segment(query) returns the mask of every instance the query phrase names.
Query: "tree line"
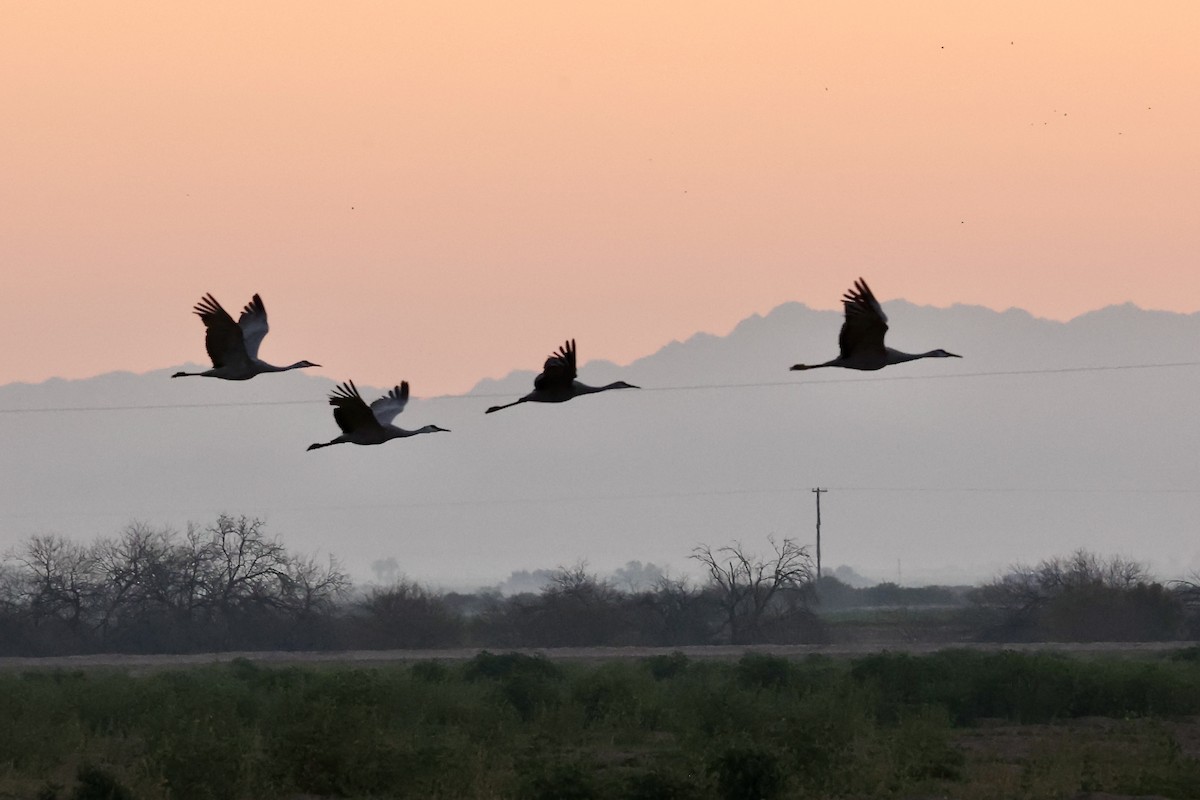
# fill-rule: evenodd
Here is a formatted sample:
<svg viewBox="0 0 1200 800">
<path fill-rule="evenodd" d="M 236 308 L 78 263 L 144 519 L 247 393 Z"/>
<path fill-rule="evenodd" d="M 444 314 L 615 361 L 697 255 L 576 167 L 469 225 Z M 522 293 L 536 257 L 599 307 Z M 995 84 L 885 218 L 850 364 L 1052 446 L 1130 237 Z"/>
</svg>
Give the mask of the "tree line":
<svg viewBox="0 0 1200 800">
<path fill-rule="evenodd" d="M 9 553 L 0 566 L 0 655 L 56 655 L 97 652 L 172 653 L 242 650 L 324 650 L 463 647 L 676 646 L 680 645 L 829 642 L 840 634 L 831 610 L 855 607 L 949 607 L 975 638 L 1007 641 L 1195 638 L 1200 631 L 1200 581 L 1157 582 L 1138 563 L 1080 553 L 1031 567 L 1017 566 L 1001 578 L 968 591 L 936 587 L 909 588 L 888 584 L 856 589 L 830 576 L 817 579 L 809 551 L 792 540 L 768 538 L 768 548 L 760 555 L 736 541 L 722 546 L 697 545 L 690 555 L 704 574 L 699 581 L 650 572 L 651 581 L 620 587 L 579 565 L 553 570 L 538 590 L 506 596 L 492 589 L 469 593 L 439 591 L 393 573 L 387 583 L 357 588 L 335 558 L 322 561 L 290 552 L 258 519 L 223 515 L 207 526 L 190 525 L 182 532 L 136 523 L 86 546 L 54 535 L 34 536 Z"/>
</svg>

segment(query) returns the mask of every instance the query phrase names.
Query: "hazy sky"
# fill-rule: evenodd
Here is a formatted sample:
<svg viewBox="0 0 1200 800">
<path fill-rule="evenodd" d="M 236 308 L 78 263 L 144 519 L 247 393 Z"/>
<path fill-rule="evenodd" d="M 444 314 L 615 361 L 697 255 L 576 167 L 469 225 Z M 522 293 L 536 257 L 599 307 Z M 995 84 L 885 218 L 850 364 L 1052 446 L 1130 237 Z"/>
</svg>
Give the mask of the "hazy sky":
<svg viewBox="0 0 1200 800">
<path fill-rule="evenodd" d="M 262 292 L 275 327 L 261 354 L 277 364 L 311 358 L 332 378 L 387 385 L 406 377 L 417 394 L 458 391 L 517 366 L 536 368 L 555 343 L 576 336 L 582 357 L 627 361 L 701 329 L 725 333 L 736 320 L 791 299 L 830 309 L 855 275 L 866 274 L 881 298 L 1022 308 L 1060 320 L 1117 301 L 1184 312 L 1200 309 L 1200 185 L 1199 4 L 1082 2 L 576 3 L 211 2 L 155 3 L 0 3 L 0 342 L 0 383 L 161 367 L 204 358 L 201 326 L 189 309 L 208 290 L 235 313 L 253 292 Z"/>
</svg>

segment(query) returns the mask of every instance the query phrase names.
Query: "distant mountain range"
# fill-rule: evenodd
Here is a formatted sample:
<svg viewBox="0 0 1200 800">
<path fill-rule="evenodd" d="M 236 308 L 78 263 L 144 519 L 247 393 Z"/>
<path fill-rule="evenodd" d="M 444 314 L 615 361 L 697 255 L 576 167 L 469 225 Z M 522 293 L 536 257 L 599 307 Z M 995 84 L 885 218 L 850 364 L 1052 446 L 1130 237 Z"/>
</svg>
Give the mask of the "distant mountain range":
<svg viewBox="0 0 1200 800">
<path fill-rule="evenodd" d="M 332 381 L 299 373 L 263 376 L 247 383 L 167 378 L 178 366 L 145 374 L 113 373 L 86 379 L 0 386 L 0 547 L 9 548 L 33 533 L 54 532 L 81 539 L 114 533 L 134 519 L 168 526 L 204 525 L 221 512 L 259 516 L 293 550 L 335 553 L 359 579 L 369 579 L 372 560 L 393 556 L 410 577 L 452 587 L 497 583 L 512 571 L 585 561 L 601 572 L 635 559 L 669 565 L 677 573 L 695 571 L 686 557 L 696 544 L 738 541 L 762 550 L 769 534 L 813 541 L 813 487 L 821 486 L 825 566 L 848 564 L 869 577 L 915 583 L 987 578 L 1015 561 L 1030 562 L 1081 547 L 1140 558 L 1167 578 L 1200 568 L 1200 425 L 1194 411 L 1200 388 L 1200 317 L 1112 306 L 1064 323 L 966 305 L 940 309 L 896 301 L 884 304 L 892 325 L 888 344 L 911 352 L 943 347 L 965 357 L 898 365 L 876 373 L 787 371 L 791 364 L 833 358 L 841 314 L 789 303 L 742 321 L 727 337 L 700 333 L 625 366 L 586 360 L 590 342 L 579 341 L 581 379 L 591 384 L 623 379 L 646 388 L 581 398 L 557 406 L 524 405 L 485 417 L 486 406 L 528 392 L 533 371 L 480 382 L 466 397 L 416 399 L 396 422 L 407 428 L 434 422 L 453 431 L 364 448 L 347 445 L 309 453 L 304 448 L 338 433 L 324 400 Z"/>
</svg>

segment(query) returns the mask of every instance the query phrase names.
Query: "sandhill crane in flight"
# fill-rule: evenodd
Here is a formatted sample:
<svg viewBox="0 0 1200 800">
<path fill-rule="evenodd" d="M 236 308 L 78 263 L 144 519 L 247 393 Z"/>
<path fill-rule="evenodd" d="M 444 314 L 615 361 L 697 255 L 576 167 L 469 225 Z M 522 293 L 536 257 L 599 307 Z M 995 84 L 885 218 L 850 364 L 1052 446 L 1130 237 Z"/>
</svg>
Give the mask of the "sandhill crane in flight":
<svg viewBox="0 0 1200 800">
<path fill-rule="evenodd" d="M 333 416 L 343 433 L 329 442 L 312 444 L 306 450 L 312 450 L 343 443 L 363 445 L 377 445 L 393 439 L 408 437 L 420 434 L 449 430 L 433 425 L 428 425 L 416 430 L 404 430 L 390 423 L 403 410 L 409 399 L 409 384 L 405 381 L 368 406 L 351 380 L 336 387 L 330 395 L 329 404 L 334 406 Z"/>
<path fill-rule="evenodd" d="M 640 388 L 622 381 L 618 381 L 604 386 L 596 387 L 590 386 L 577 381 L 576 356 L 576 345 L 572 338 L 545 360 L 543 370 L 534 380 L 534 391 L 509 404 L 489 407 L 485 413 L 490 413 L 526 402 L 560 403 L 581 395 L 600 392 L 612 389 Z"/>
<path fill-rule="evenodd" d="M 174 373 L 171 377 L 196 376 L 212 377 L 230 380 L 246 380 L 263 373 L 285 371 L 300 368 L 321 366 L 305 360 L 286 366 L 275 366 L 259 359 L 258 350 L 269 329 L 266 310 L 259 295 L 255 294 L 245 307 L 237 323 L 211 294 L 207 294 L 194 306 L 194 313 L 200 317 L 206 328 L 205 346 L 214 367 L 210 370 L 192 373 L 182 371 Z"/>
<path fill-rule="evenodd" d="M 859 370 L 877 370 L 889 365 L 925 358 L 962 357 L 941 349 L 915 354 L 906 353 L 884 346 L 884 337 L 888 330 L 887 317 L 867 284 L 861 278 L 843 295 L 844 318 L 839 337 L 840 356 L 826 362 L 812 365 L 798 364 L 792 366 L 790 370 L 805 370 L 826 367 L 840 367 Z"/>
</svg>

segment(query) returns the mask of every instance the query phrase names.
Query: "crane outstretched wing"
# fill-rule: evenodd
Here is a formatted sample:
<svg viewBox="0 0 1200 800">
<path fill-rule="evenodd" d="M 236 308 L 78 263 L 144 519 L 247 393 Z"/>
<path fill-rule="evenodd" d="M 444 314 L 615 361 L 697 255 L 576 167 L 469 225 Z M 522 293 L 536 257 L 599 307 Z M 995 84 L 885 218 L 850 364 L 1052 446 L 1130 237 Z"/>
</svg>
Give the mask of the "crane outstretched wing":
<svg viewBox="0 0 1200 800">
<path fill-rule="evenodd" d="M 370 409 L 378 423 L 382 426 L 389 425 L 397 415 L 403 411 L 409 399 L 409 385 L 407 381 L 403 381 L 400 385 L 393 388 L 384 395 L 370 404 Z"/>
<path fill-rule="evenodd" d="M 844 322 L 839 335 L 840 357 L 846 359 L 856 352 L 884 351 L 884 337 L 888 329 L 886 316 L 872 292 L 863 279 L 859 278 L 851 289 L 843 295 Z"/>
<path fill-rule="evenodd" d="M 264 304 L 258 294 L 254 294 L 251 301 L 244 308 L 238 320 L 238 324 L 243 336 L 245 350 L 250 359 L 257 359 L 260 345 L 263 339 L 269 330 L 268 319 Z"/>
<path fill-rule="evenodd" d="M 334 406 L 333 417 L 344 434 L 350 434 L 356 431 L 380 426 L 376 418 L 359 393 L 353 381 L 348 381 L 334 388 L 330 395 L 329 404 Z"/>
<path fill-rule="evenodd" d="M 544 391 L 569 388 L 577 376 L 575 341 L 572 339 L 564 343 L 557 351 L 547 358 L 542 371 L 535 379 L 534 383 L 535 389 Z"/>
<path fill-rule="evenodd" d="M 206 350 L 215 368 L 227 366 L 247 361 L 247 356 L 243 330 L 211 294 L 206 294 L 194 307 L 194 313 L 200 317 L 206 328 Z"/>
</svg>

